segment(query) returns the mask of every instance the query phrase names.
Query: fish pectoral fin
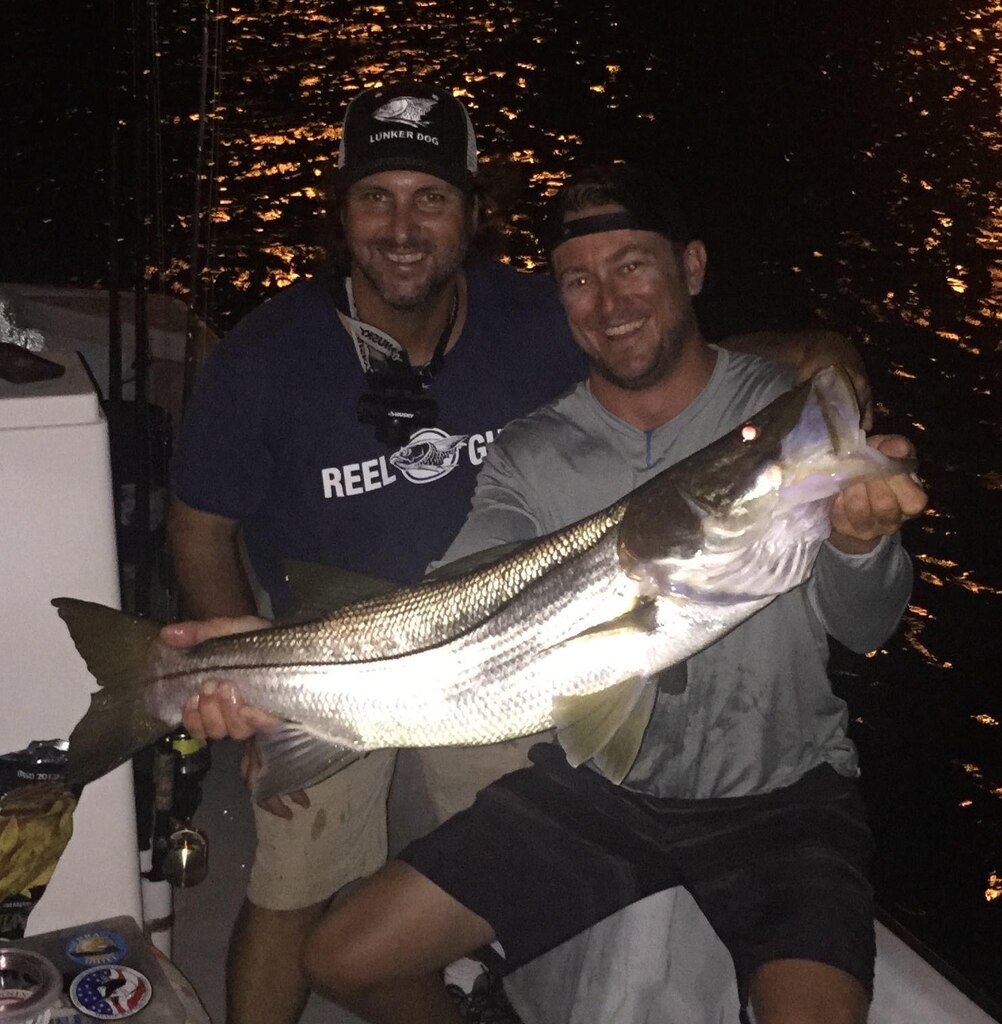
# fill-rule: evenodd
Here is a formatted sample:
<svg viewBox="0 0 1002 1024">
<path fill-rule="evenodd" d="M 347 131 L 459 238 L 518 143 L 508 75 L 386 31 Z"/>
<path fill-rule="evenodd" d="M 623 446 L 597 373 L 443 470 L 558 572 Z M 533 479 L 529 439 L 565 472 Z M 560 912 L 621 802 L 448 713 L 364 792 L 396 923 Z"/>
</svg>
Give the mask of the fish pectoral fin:
<svg viewBox="0 0 1002 1024">
<path fill-rule="evenodd" d="M 601 641 L 618 643 L 624 639 L 629 640 L 639 634 L 648 635 L 654 633 L 657 627 L 657 603 L 647 597 L 636 601 L 632 608 L 622 614 L 584 630 L 561 642 L 561 646 L 573 645 L 580 648 L 584 641 L 597 647 Z"/>
<path fill-rule="evenodd" d="M 656 701 L 657 688 L 648 677 L 631 677 L 599 693 L 554 699 L 553 717 L 557 728 L 557 737 L 571 765 L 576 767 L 591 758 L 606 777 L 618 784 L 625 778 L 637 756 Z"/>
<path fill-rule="evenodd" d="M 291 611 L 275 618 L 278 624 L 287 625 L 324 618 L 343 606 L 359 601 L 382 596 L 399 587 L 398 583 L 379 577 L 329 565 L 288 559 L 283 564 L 294 602 Z"/>
<path fill-rule="evenodd" d="M 360 752 L 305 730 L 300 724 L 288 723 L 267 732 L 258 733 L 255 740 L 262 762 L 262 768 L 254 783 L 252 795 L 255 801 L 265 800 L 273 796 L 286 794 L 318 784 L 361 757 Z"/>
</svg>

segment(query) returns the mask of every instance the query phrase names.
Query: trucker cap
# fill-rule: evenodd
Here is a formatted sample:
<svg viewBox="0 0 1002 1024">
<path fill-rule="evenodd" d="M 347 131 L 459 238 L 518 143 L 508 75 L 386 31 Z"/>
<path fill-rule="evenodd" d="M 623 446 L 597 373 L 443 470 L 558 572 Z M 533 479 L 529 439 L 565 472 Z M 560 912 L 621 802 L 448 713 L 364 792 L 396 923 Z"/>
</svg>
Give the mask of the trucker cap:
<svg viewBox="0 0 1002 1024">
<path fill-rule="evenodd" d="M 414 170 L 434 175 L 467 192 L 471 190 L 477 167 L 477 149 L 474 129 L 466 107 L 447 90 L 411 81 L 404 81 L 387 86 L 366 90 L 354 98 L 346 107 L 338 163 L 340 179 L 347 185 L 373 173 L 389 170 Z"/>
</svg>

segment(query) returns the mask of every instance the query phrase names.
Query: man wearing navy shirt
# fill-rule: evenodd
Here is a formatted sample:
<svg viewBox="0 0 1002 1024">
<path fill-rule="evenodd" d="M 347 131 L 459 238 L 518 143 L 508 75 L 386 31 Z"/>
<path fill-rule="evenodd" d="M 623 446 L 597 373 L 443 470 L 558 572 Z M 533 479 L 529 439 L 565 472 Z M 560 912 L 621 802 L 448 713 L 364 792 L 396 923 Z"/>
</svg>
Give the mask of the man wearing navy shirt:
<svg viewBox="0 0 1002 1024">
<path fill-rule="evenodd" d="M 259 610 L 242 558 L 241 540 L 260 588 L 278 613 L 290 604 L 282 563 L 291 559 L 333 564 L 407 583 L 420 578 L 429 562 L 441 555 L 464 521 L 480 464 L 501 427 L 569 388 L 585 371 L 550 282 L 475 256 L 479 197 L 475 135 L 465 108 L 447 91 L 409 82 L 360 94 L 346 111 L 333 204 L 332 270 L 293 286 L 244 319 L 211 355 L 187 411 L 174 460 L 170 539 L 190 614 L 200 617 L 248 615 Z M 233 935 L 228 971 L 229 1024 L 293 1024 L 309 993 L 297 959 L 302 939 L 339 888 L 381 866 L 387 852 L 386 805 L 395 752 L 369 755 L 288 803 L 276 800 L 255 809 L 258 842 L 249 890 Z M 400 831 L 421 831 L 469 803 L 478 789 L 499 774 L 521 765 L 530 742 L 521 740 L 482 751 L 414 756 L 407 803 L 426 805 Z M 244 773 L 255 770 L 252 747 L 245 755 Z"/>
</svg>

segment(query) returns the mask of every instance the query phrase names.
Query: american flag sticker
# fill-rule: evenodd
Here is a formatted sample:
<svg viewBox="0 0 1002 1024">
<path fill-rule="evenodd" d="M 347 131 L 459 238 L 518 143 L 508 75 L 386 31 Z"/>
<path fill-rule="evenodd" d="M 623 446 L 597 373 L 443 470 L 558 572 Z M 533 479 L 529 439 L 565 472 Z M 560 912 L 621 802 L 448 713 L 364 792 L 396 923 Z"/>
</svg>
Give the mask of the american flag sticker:
<svg viewBox="0 0 1002 1024">
<path fill-rule="evenodd" d="M 94 967 L 79 974 L 72 981 L 69 995 L 75 1007 L 93 1017 L 104 1020 L 118 1020 L 132 1016 L 146 1006 L 152 996 L 152 987 L 145 975 L 129 967 L 115 965 Z"/>
</svg>

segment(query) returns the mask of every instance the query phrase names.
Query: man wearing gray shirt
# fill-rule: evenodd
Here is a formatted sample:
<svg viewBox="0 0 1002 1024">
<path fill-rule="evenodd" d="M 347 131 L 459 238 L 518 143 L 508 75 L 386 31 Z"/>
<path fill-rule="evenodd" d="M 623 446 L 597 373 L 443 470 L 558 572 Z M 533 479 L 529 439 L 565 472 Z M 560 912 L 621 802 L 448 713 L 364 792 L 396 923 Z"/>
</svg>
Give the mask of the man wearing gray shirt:
<svg viewBox="0 0 1002 1024">
<path fill-rule="evenodd" d="M 680 884 L 691 892 L 732 955 L 742 1007 L 751 1000 L 759 1024 L 782 1021 L 862 1023 L 870 997 L 873 965 L 872 893 L 865 876 L 871 841 L 854 782 L 857 766 L 843 703 L 832 694 L 826 672 L 828 634 L 860 652 L 882 643 L 896 626 L 910 593 L 912 567 L 896 536 L 902 522 L 923 510 L 926 496 L 914 480 L 903 476 L 852 486 L 836 501 L 830 533 L 810 582 L 784 595 L 663 680 L 640 754 L 621 787 L 585 765 L 574 770 L 556 744 L 535 747 L 532 765 L 484 789 L 474 806 L 406 849 L 322 922 L 307 944 L 304 962 L 316 986 L 370 1021 L 461 1021 L 443 986 L 439 969 L 458 956 L 493 942 L 501 970 L 511 970 L 635 901 Z M 548 533 L 608 505 L 658 471 L 699 449 L 765 406 L 792 383 L 781 370 L 753 357 L 726 353 L 703 340 L 690 301 L 702 286 L 706 249 L 688 233 L 680 207 L 661 182 L 626 167 L 579 176 L 559 196 L 553 266 L 573 333 L 590 360 L 589 380 L 558 401 L 505 429 L 481 472 L 471 515 L 446 558 Z M 892 456 L 910 452 L 906 439 L 886 436 L 870 442 Z"/>
<path fill-rule="evenodd" d="M 834 503 L 831 530 L 810 580 L 768 606 L 660 681 L 655 709 L 636 762 L 619 787 L 586 764 L 572 769 L 556 744 L 533 747 L 533 766 L 507 775 L 481 792 L 473 806 L 409 847 L 324 918 L 304 947 L 305 965 L 314 985 L 369 1021 L 459 1023 L 463 1018 L 444 988 L 440 969 L 459 956 L 485 946 L 501 971 L 510 971 L 649 895 L 682 886 L 691 894 L 731 954 L 742 1010 L 751 1001 L 759 1024 L 863 1024 L 872 988 L 873 896 L 865 875 L 871 842 L 855 785 L 856 754 L 846 735 L 846 707 L 832 694 L 826 672 L 828 634 L 862 652 L 883 642 L 896 625 L 910 593 L 912 567 L 896 536 L 902 522 L 922 512 L 926 496 L 913 478 L 899 476 L 850 486 Z M 589 379 L 566 396 L 504 430 L 481 472 L 470 518 L 446 557 L 540 536 L 596 511 L 758 412 L 792 383 L 782 370 L 753 357 L 728 353 L 704 341 L 690 301 L 701 289 L 706 256 L 672 194 L 657 178 L 622 167 L 580 175 L 558 197 L 552 263 L 572 332 L 589 359 Z M 870 443 L 891 456 L 911 453 L 905 438 L 881 437 Z"/>
</svg>

